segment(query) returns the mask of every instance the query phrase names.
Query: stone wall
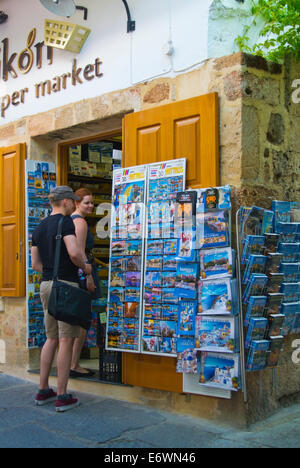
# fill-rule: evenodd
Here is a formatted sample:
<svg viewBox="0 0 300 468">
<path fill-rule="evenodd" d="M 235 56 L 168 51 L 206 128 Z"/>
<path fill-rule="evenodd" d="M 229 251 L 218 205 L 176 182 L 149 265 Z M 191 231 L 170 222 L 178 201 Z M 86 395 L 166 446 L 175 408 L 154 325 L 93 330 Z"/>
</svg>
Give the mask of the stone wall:
<svg viewBox="0 0 300 468">
<path fill-rule="evenodd" d="M 269 208 L 272 199 L 299 200 L 300 146 L 299 142 L 300 128 L 300 104 L 293 104 L 291 95 L 294 90 L 291 85 L 295 79 L 300 78 L 300 64 L 290 62 L 281 67 L 259 58 L 238 53 L 232 55 L 208 61 L 199 69 L 170 78 L 159 79 L 122 90 L 72 104 L 38 115 L 25 117 L 18 121 L 0 127 L 0 143 L 2 147 L 21 142 L 27 142 L 28 159 L 56 161 L 57 145 L 68 140 L 96 135 L 121 128 L 122 118 L 126 113 L 134 112 L 212 92 L 219 93 L 220 113 L 220 184 L 231 184 L 233 193 L 233 221 L 236 208 L 240 206 L 250 206 L 254 204 Z M 300 378 L 297 374 L 298 368 L 291 361 L 291 347 L 288 338 L 279 368 L 278 394 L 273 393 L 268 370 L 260 377 L 255 373 L 248 375 L 249 401 L 247 407 L 243 406 L 241 394 L 235 395 L 231 403 L 220 400 L 212 412 L 211 419 L 226 413 L 230 419 L 233 406 L 239 409 L 240 417 L 249 421 L 256 420 L 277 408 L 282 398 L 300 391 Z M 0 370 L 4 370 L 38 365 L 38 352 L 26 350 L 26 322 L 25 299 L 5 298 L 0 309 L 0 333 L 1 349 Z M 288 386 L 284 383 L 291 378 L 293 384 Z"/>
</svg>

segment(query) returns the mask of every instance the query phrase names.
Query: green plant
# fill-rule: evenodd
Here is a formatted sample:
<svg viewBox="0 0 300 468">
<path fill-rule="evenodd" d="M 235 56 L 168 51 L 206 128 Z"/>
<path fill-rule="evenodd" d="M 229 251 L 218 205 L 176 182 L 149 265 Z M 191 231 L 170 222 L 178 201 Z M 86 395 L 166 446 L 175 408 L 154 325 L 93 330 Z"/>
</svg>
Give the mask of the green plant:
<svg viewBox="0 0 300 468">
<path fill-rule="evenodd" d="M 244 28 L 243 35 L 237 37 L 235 41 L 241 51 L 259 55 L 278 63 L 282 63 L 286 55 L 292 56 L 297 60 L 300 56 L 300 0 L 251 0 L 252 4 L 251 10 L 252 18 L 252 23 Z M 259 20 L 263 22 L 258 34 L 263 40 L 251 46 L 249 46 L 251 29 L 253 26 L 257 27 Z"/>
</svg>

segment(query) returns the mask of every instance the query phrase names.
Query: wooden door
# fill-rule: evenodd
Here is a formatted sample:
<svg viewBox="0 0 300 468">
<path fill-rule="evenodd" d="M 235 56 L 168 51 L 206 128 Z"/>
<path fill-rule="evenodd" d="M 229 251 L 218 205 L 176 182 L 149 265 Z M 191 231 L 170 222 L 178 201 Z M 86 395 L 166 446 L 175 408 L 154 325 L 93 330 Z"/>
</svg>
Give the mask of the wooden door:
<svg viewBox="0 0 300 468">
<path fill-rule="evenodd" d="M 125 157 L 123 155 L 123 166 L 127 167 L 180 158 L 187 158 L 187 187 L 195 188 L 219 185 L 219 137 L 218 96 L 216 92 L 194 98 L 127 115 L 124 119 L 123 132 L 123 146 Z"/>
<path fill-rule="evenodd" d="M 219 133 L 218 96 L 215 92 L 210 94 L 158 107 L 148 110 L 126 115 L 123 121 L 123 167 L 127 167 L 174 159 L 187 158 L 187 174 L 186 187 L 197 188 L 202 187 L 215 186 L 219 185 Z M 154 356 L 123 353 L 123 380 L 125 384 L 177 392 L 182 392 L 182 375 L 176 373 L 176 358 Z"/>
<path fill-rule="evenodd" d="M 24 163 L 26 148 L 25 144 L 20 144 L 6 148 L 0 148 L 0 296 L 5 297 L 21 297 L 25 296 L 25 221 L 24 177 Z"/>
</svg>

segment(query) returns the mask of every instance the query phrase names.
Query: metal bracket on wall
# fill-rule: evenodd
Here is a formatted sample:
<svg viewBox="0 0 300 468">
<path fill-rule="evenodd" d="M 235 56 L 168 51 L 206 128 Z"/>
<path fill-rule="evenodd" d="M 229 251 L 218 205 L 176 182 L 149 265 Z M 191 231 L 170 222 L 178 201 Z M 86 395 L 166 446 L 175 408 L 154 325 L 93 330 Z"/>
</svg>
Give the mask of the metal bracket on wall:
<svg viewBox="0 0 300 468">
<path fill-rule="evenodd" d="M 88 8 L 81 6 L 77 6 L 76 4 L 76 10 L 80 10 L 84 11 L 84 20 L 87 20 L 88 14 Z"/>
<path fill-rule="evenodd" d="M 136 27 L 136 23 L 133 19 L 132 21 L 130 10 L 128 4 L 126 0 L 122 0 L 123 3 L 125 7 L 127 15 L 128 20 L 127 23 L 127 33 L 135 31 Z"/>
</svg>

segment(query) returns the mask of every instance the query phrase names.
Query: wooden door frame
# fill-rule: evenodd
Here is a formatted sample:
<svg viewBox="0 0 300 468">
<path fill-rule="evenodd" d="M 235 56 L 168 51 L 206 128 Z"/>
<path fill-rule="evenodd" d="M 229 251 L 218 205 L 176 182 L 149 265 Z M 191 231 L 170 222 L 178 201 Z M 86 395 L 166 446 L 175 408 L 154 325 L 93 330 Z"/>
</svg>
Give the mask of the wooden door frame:
<svg viewBox="0 0 300 468">
<path fill-rule="evenodd" d="M 67 164 L 68 162 L 67 158 L 68 152 L 68 147 L 72 145 L 90 143 L 103 140 L 107 138 L 115 137 L 121 135 L 123 139 L 123 131 L 120 126 L 120 129 L 109 132 L 100 133 L 96 135 L 74 139 L 69 140 L 59 143 L 57 149 L 57 183 L 60 185 L 67 185 L 67 178 L 68 168 Z"/>
<path fill-rule="evenodd" d="M 18 245 L 15 246 L 15 252 L 14 254 L 18 256 L 18 261 L 16 275 L 16 285 L 15 292 L 11 291 L 5 291 L 5 289 L 1 290 L 2 297 L 26 297 L 26 240 L 25 217 L 25 161 L 27 157 L 27 147 L 26 143 L 21 143 L 1 148 L 1 158 L 5 154 L 16 152 L 18 155 L 16 170 L 20 179 L 20 185 L 16 202 L 17 206 L 16 217 L 18 228 L 17 235 L 18 233 L 18 240 L 17 238 Z M 3 275 L 3 270 L 0 274 Z M 2 179 L 0 183 L 3 183 Z"/>
</svg>

